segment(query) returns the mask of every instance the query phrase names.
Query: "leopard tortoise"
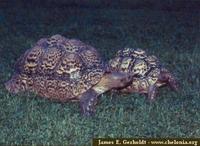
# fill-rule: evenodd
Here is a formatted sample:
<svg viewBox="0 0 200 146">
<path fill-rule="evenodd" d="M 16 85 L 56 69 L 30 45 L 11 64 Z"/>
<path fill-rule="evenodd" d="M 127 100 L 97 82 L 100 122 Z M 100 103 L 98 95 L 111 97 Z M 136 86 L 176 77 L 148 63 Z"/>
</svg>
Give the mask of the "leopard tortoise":
<svg viewBox="0 0 200 146">
<path fill-rule="evenodd" d="M 170 86 L 173 90 L 177 91 L 178 89 L 178 85 L 176 80 L 172 74 L 165 68 L 162 66 L 156 56 L 152 55 L 147 55 L 147 54 L 144 50 L 137 48 L 138 49 L 130 48 L 125 48 L 120 50 L 119 50 L 114 58 L 110 60 L 108 64 L 108 68 L 112 71 L 127 73 L 133 76 L 133 79 L 131 84 L 125 88 L 122 89 L 121 92 L 128 93 L 134 93 L 134 92 L 147 94 L 148 98 L 152 100 L 156 97 L 157 90 L 159 87 L 166 86 Z"/>
<path fill-rule="evenodd" d="M 105 66 L 100 56 L 95 48 L 80 41 L 75 39 L 68 39 L 60 35 L 55 35 L 49 38 L 43 38 L 38 41 L 31 49 L 27 50 L 24 54 L 20 56 L 15 65 L 15 71 L 13 75 L 10 80 L 5 83 L 5 86 L 8 91 L 12 93 L 16 93 L 26 91 L 30 91 L 35 93 L 45 98 L 57 100 L 63 102 L 71 100 L 80 101 L 81 110 L 84 115 L 89 116 L 93 114 L 95 110 L 95 105 L 97 101 L 97 97 L 101 94 L 109 90 L 124 87 L 131 83 L 133 77 L 126 73 L 111 72 L 107 71 Z"/>
</svg>

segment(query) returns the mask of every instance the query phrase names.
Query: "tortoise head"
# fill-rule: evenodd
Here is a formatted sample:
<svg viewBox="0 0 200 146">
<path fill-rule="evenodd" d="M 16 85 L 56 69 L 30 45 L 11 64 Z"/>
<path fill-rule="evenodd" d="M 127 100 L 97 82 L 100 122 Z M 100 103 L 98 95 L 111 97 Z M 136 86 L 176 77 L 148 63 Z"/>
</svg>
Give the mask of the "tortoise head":
<svg viewBox="0 0 200 146">
<path fill-rule="evenodd" d="M 95 89 L 98 93 L 102 93 L 112 89 L 120 89 L 125 87 L 131 84 L 133 79 L 132 75 L 128 74 L 129 73 L 115 72 L 106 72 L 100 81 L 95 87 Z"/>
<path fill-rule="evenodd" d="M 18 75 L 14 74 L 16 75 L 13 75 L 11 79 L 5 83 L 5 88 L 11 93 L 16 93 L 14 94 L 25 91 L 26 87 L 25 83 L 23 81 L 22 77 Z"/>
<path fill-rule="evenodd" d="M 127 73 L 117 72 L 113 72 L 109 73 L 106 75 L 108 86 L 113 89 L 113 88 L 116 89 L 123 88 L 129 85 L 130 85 L 131 81 L 132 83 L 133 77 L 133 76 Z"/>
</svg>

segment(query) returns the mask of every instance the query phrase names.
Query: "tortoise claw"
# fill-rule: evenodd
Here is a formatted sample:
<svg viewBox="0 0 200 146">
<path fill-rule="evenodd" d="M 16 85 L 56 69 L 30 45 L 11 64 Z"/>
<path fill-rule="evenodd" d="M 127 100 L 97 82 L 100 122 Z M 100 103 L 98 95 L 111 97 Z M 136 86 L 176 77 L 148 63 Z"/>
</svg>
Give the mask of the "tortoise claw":
<svg viewBox="0 0 200 146">
<path fill-rule="evenodd" d="M 87 116 L 85 117 L 94 116 L 95 112 L 95 107 L 97 99 L 97 98 L 94 97 L 92 98 L 85 99 L 85 101 L 81 102 L 81 109 L 82 115 Z"/>
</svg>

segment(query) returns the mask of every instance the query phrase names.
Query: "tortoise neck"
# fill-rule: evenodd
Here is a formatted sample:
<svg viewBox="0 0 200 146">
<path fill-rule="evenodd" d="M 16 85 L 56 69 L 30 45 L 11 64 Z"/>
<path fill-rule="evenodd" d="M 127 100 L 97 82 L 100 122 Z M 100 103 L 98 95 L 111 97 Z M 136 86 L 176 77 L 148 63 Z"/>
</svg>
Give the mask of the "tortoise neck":
<svg viewBox="0 0 200 146">
<path fill-rule="evenodd" d="M 99 95 L 109 90 L 109 88 L 108 90 L 105 86 L 101 86 L 97 85 L 98 86 L 93 87 L 93 90 Z"/>
</svg>

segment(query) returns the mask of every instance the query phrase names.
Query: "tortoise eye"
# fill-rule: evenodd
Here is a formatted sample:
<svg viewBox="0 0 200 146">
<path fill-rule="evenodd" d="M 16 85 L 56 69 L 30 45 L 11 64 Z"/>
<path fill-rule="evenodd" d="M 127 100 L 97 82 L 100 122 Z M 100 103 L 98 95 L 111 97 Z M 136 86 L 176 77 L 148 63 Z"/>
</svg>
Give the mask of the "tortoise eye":
<svg viewBox="0 0 200 146">
<path fill-rule="evenodd" d="M 17 86 L 19 83 L 18 79 L 16 82 Z"/>
<path fill-rule="evenodd" d="M 124 79 L 120 79 L 120 82 L 124 82 Z"/>
</svg>

